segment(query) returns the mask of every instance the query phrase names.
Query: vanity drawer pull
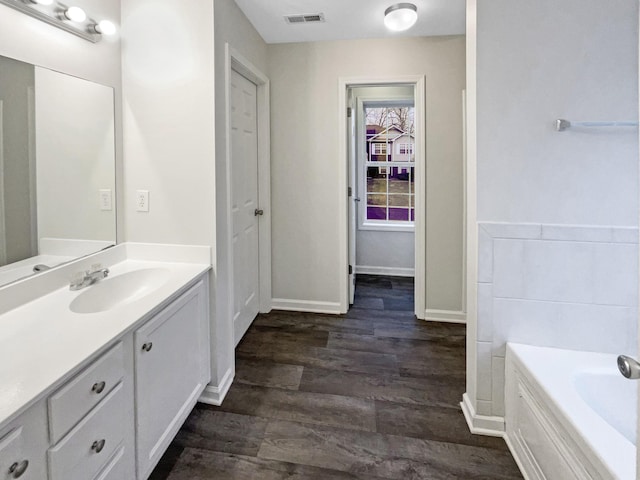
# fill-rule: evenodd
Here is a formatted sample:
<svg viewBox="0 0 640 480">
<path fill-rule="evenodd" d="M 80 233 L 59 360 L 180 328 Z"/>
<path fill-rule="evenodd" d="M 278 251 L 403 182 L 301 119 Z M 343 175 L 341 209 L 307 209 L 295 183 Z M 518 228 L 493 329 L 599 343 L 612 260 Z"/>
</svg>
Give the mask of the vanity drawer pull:
<svg viewBox="0 0 640 480">
<path fill-rule="evenodd" d="M 103 392 L 105 388 L 107 382 L 101 381 L 96 383 L 92 386 L 92 392 L 99 394 Z"/>
<path fill-rule="evenodd" d="M 149 342 L 142 345 L 142 350 L 146 352 L 148 352 L 152 349 L 153 345 L 153 343 L 151 342 Z"/>
<path fill-rule="evenodd" d="M 12 474 L 12 478 L 16 479 L 21 477 L 26 471 L 29 465 L 29 461 L 28 460 L 24 460 L 20 462 L 16 462 L 11 465 L 9 469 L 9 473 Z"/>
<path fill-rule="evenodd" d="M 91 450 L 95 451 L 96 453 L 100 453 L 103 449 L 105 445 L 106 441 L 105 439 L 102 439 L 98 441 L 94 441 L 91 447 Z"/>
</svg>

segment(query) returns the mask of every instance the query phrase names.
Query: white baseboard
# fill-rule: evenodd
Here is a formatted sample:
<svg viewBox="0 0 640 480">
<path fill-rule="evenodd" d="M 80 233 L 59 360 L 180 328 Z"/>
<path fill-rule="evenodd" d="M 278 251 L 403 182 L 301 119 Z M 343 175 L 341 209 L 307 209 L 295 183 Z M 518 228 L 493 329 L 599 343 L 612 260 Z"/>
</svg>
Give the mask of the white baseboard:
<svg viewBox="0 0 640 480">
<path fill-rule="evenodd" d="M 355 273 L 358 274 L 381 275 L 393 276 L 408 277 L 415 277 L 415 269 L 413 268 L 382 267 L 374 266 L 363 266 L 357 265 L 355 268 Z"/>
<path fill-rule="evenodd" d="M 463 394 L 463 400 L 460 404 L 461 407 L 471 433 L 481 435 L 499 437 L 504 438 L 505 434 L 505 424 L 504 417 L 477 415 L 475 410 L 467 393 Z"/>
<path fill-rule="evenodd" d="M 234 373 L 232 369 L 228 369 L 223 377 L 219 385 L 215 386 L 210 384 L 206 386 L 202 394 L 198 399 L 198 402 L 216 406 L 220 406 L 222 403 L 234 379 Z"/>
<path fill-rule="evenodd" d="M 337 302 L 329 302 L 309 301 L 273 298 L 272 301 L 272 310 L 279 310 L 292 311 L 316 313 L 341 314 L 340 304 Z"/>
<path fill-rule="evenodd" d="M 431 321 L 466 324 L 466 313 L 461 311 L 438 310 L 434 309 L 425 309 L 425 320 Z"/>
</svg>

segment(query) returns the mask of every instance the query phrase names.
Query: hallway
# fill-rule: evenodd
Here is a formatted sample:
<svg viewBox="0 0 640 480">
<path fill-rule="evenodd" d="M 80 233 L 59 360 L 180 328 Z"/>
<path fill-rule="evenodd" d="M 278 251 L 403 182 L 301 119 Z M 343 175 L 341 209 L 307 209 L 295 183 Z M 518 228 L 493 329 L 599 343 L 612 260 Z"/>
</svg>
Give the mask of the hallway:
<svg viewBox="0 0 640 480">
<path fill-rule="evenodd" d="M 348 315 L 340 316 L 275 311 L 257 318 L 236 350 L 236 378 L 222 406 L 214 407 L 198 404 L 151 476 L 151 480 L 254 479 L 258 480 L 285 479 L 517 479 L 522 478 L 502 439 L 470 435 L 459 405 L 465 386 L 465 329 L 463 325 L 418 322 L 413 316 L 413 281 L 407 278 L 358 275 L 355 302 Z"/>
</svg>

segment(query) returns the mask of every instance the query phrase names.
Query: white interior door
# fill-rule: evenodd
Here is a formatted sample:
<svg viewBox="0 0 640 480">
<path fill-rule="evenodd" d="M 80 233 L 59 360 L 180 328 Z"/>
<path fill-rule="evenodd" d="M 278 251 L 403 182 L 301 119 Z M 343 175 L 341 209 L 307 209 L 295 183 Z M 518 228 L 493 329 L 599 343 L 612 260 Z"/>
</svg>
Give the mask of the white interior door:
<svg viewBox="0 0 640 480">
<path fill-rule="evenodd" d="M 258 146 L 257 123 L 257 85 L 232 69 L 231 76 L 230 100 L 231 120 L 231 199 L 233 267 L 233 312 L 235 344 L 237 345 L 259 312 L 259 222 L 260 212 L 258 202 Z"/>
<path fill-rule="evenodd" d="M 349 288 L 349 305 L 353 304 L 355 295 L 355 286 L 356 246 L 357 207 L 358 197 L 357 186 L 356 169 L 356 116 L 352 92 L 350 89 L 348 95 L 347 142 L 348 147 L 349 183 L 348 210 L 349 220 L 348 237 L 349 235 L 348 248 L 349 276 L 348 282 Z"/>
<path fill-rule="evenodd" d="M 4 146 L 3 142 L 4 138 L 3 116 L 4 110 L 3 100 L 0 98 L 0 188 L 0 262 L 0 266 L 3 266 L 7 264 L 7 247 L 6 242 L 4 193 L 5 190 L 4 185 L 5 178 L 4 169 Z"/>
</svg>

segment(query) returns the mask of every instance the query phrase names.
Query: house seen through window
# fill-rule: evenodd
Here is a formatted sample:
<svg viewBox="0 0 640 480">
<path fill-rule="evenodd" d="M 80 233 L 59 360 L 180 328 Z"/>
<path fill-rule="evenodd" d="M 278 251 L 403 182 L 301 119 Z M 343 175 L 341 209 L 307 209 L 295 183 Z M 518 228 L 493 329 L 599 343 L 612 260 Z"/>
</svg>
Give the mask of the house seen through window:
<svg viewBox="0 0 640 480">
<path fill-rule="evenodd" d="M 415 170 L 414 139 L 414 106 L 385 106 L 383 107 L 365 107 L 366 131 L 366 159 L 365 163 L 366 195 L 365 221 L 376 223 L 391 223 L 412 224 L 415 218 L 414 209 L 415 188 L 414 177 Z"/>
</svg>

